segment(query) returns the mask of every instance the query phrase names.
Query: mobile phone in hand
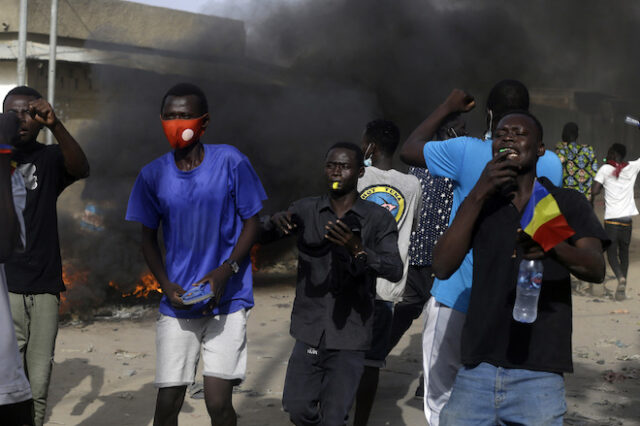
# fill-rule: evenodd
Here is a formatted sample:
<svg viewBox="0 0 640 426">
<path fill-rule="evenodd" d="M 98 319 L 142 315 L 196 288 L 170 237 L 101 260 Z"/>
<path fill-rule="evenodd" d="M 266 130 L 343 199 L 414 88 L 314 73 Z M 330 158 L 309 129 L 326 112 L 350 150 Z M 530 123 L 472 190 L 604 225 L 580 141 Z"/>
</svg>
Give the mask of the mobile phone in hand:
<svg viewBox="0 0 640 426">
<path fill-rule="evenodd" d="M 209 281 L 197 286 L 192 286 L 190 290 L 189 290 L 181 296 L 182 302 L 186 305 L 192 305 L 202 301 L 207 300 L 213 297 L 214 295 L 211 289 Z"/>
</svg>

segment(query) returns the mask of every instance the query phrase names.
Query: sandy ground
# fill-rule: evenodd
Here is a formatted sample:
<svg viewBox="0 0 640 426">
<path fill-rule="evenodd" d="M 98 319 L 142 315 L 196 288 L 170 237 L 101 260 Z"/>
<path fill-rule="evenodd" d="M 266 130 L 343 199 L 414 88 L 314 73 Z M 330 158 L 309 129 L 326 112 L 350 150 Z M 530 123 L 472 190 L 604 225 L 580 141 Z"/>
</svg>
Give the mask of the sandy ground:
<svg viewBox="0 0 640 426">
<path fill-rule="evenodd" d="M 48 425 L 151 425 L 156 394 L 153 384 L 155 353 L 155 309 L 149 308 L 141 319 L 99 320 L 81 323 L 70 322 L 61 327 L 58 337 L 49 403 Z M 631 251 L 632 265 L 629 273 L 628 300 L 617 302 L 606 296 L 601 298 L 580 294 L 574 296 L 574 327 L 573 340 L 575 373 L 566 376 L 568 412 L 564 423 L 571 425 L 640 425 L 640 291 L 639 222 L 636 229 Z M 249 318 L 249 351 L 247 380 L 237 389 L 234 399 L 240 425 L 287 425 L 289 420 L 280 407 L 286 364 L 293 342 L 288 333 L 289 317 L 294 294 L 291 278 L 268 284 L 258 284 L 255 289 L 256 305 Z M 421 336 L 422 320 L 417 320 L 388 358 L 387 366 L 381 373 L 379 391 L 370 422 L 372 426 L 426 424 L 421 409 L 422 403 L 413 397 L 421 367 Z M 187 397 L 180 416 L 181 425 L 210 425 L 203 401 Z M 615 291 L 615 281 L 610 276 L 605 287 Z"/>
</svg>

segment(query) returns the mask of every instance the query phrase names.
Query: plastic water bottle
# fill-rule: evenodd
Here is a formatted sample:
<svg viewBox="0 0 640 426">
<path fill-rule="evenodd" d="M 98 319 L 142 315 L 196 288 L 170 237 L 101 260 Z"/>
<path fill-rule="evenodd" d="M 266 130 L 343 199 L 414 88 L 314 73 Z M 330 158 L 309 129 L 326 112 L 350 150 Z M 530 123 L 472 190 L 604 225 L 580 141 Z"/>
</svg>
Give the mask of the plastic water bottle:
<svg viewBox="0 0 640 426">
<path fill-rule="evenodd" d="M 517 282 L 515 304 L 513 310 L 513 318 L 517 321 L 525 323 L 533 323 L 537 317 L 538 300 L 542 283 L 543 273 L 543 265 L 541 260 L 529 260 L 523 259 L 520 264 Z"/>
</svg>

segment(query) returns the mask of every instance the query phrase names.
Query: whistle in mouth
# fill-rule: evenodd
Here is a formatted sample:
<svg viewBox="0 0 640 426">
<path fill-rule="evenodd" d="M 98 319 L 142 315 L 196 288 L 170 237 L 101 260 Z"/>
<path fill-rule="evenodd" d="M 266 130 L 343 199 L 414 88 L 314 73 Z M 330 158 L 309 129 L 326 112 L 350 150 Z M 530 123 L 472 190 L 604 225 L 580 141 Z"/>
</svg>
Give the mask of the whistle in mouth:
<svg viewBox="0 0 640 426">
<path fill-rule="evenodd" d="M 332 189 L 334 190 L 338 189 L 339 185 L 339 182 L 333 182 L 332 185 Z"/>
</svg>

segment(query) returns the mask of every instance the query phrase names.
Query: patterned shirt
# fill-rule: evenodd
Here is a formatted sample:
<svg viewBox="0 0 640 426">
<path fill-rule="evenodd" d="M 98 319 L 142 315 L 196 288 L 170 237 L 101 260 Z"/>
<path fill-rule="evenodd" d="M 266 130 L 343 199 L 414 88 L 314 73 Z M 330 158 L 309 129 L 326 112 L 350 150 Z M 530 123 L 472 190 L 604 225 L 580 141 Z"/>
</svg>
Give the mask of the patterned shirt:
<svg viewBox="0 0 640 426">
<path fill-rule="evenodd" d="M 591 198 L 591 189 L 592 183 L 598 169 L 597 160 L 592 146 L 586 145 L 580 145 L 575 142 L 559 142 L 556 146 L 556 153 L 562 162 L 563 168 L 563 187 L 577 190 L 586 196 L 589 201 Z"/>
<path fill-rule="evenodd" d="M 410 167 L 409 173 L 415 175 L 420 181 L 422 189 L 422 202 L 417 223 L 411 234 L 409 253 L 410 266 L 428 266 L 432 264 L 432 253 L 437 240 L 447 228 L 453 200 L 453 182 L 447 178 L 437 177 L 430 174 L 427 169 Z"/>
</svg>

